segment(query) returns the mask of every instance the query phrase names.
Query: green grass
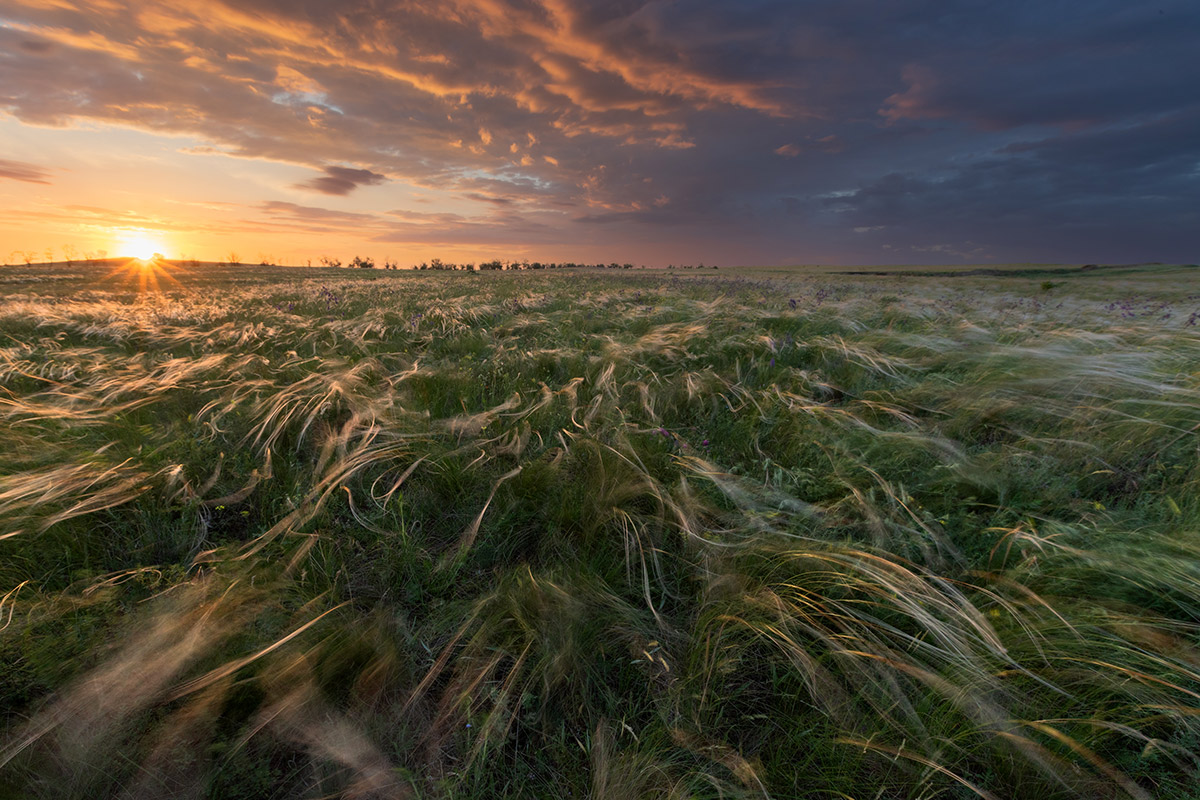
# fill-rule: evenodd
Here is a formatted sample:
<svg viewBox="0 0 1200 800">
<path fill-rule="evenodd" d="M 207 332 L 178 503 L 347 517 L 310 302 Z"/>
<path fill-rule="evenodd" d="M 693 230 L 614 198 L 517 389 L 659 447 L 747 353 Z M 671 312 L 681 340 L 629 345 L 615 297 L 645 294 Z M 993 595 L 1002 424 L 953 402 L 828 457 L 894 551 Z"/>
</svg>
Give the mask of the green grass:
<svg viewBox="0 0 1200 800">
<path fill-rule="evenodd" d="M 5 271 L 0 330 L 0 798 L 636 797 L 919 798 L 1193 797 L 1200 760 L 1200 330 L 1179 267 L 938 275 L 854 275 L 778 271 L 445 274 L 239 268 L 194 269 L 149 295 L 101 270 L 47 267 Z"/>
</svg>

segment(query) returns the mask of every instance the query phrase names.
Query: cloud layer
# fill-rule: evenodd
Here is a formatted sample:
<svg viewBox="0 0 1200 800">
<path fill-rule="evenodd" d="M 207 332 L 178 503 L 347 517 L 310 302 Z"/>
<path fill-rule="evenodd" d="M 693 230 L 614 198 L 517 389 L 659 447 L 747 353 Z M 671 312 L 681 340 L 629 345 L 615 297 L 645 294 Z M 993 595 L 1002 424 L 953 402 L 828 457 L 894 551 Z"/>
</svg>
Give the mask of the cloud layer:
<svg viewBox="0 0 1200 800">
<path fill-rule="evenodd" d="M 357 169 L 342 167 L 324 167 L 324 175 L 309 180 L 297 185 L 298 187 L 329 195 L 340 196 L 345 196 L 360 186 L 377 185 L 386 182 L 386 176 L 363 169 Z"/>
<path fill-rule="evenodd" d="M 297 177 L 250 209 L 264 225 L 317 224 L 358 231 L 364 242 L 425 245 L 456 241 L 491 246 L 555 247 L 620 239 L 651 261 L 797 262 L 810 261 L 1069 260 L 1196 259 L 1200 237 L 1200 98 L 1193 85 L 1200 68 L 1200 7 L 1185 0 L 1147 6 L 1109 0 L 1086 4 L 935 2 L 720 0 L 455 0 L 439 3 L 350 0 L 171 0 L 13 0 L 0 21 L 0 109 L 27 125 L 62 126 L 94 121 L 201 139 L 208 149 L 256 162 L 294 165 Z M 17 161 L 0 161 L 0 178 L 42 183 L 55 180 L 47 169 Z M 291 190 L 325 195 L 332 208 L 321 210 L 294 202 Z M 421 192 L 436 198 L 437 208 L 418 208 L 410 199 Z"/>
<path fill-rule="evenodd" d="M 49 171 L 35 165 L 23 162 L 4 159 L 0 159 L 0 179 L 7 179 L 32 183 L 48 184 L 50 176 Z"/>
</svg>

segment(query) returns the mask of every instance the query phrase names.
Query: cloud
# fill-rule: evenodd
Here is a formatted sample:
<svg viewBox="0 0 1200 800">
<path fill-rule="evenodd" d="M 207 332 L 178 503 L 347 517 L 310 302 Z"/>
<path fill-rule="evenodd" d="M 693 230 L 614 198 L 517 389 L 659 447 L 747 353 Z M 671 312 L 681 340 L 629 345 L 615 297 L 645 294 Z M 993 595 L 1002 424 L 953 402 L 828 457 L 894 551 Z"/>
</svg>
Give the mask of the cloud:
<svg viewBox="0 0 1200 800">
<path fill-rule="evenodd" d="M 289 202 L 275 201 L 268 201 L 261 204 L 260 208 L 270 216 L 295 220 L 333 222 L 357 222 L 374 221 L 379 218 L 375 215 L 326 209 L 317 207 L 303 206 Z"/>
<path fill-rule="evenodd" d="M 1011 144 L 936 174 L 891 173 L 854 190 L 836 193 L 820 200 L 825 210 L 856 230 L 886 233 L 886 238 L 919 252 L 976 253 L 983 244 L 992 252 L 1008 249 L 1003 258 L 1111 261 L 1116 260 L 1170 260 L 1187 256 L 1200 226 L 1200 158 L 1193 143 L 1200 141 L 1200 109 L 1124 128 L 1060 134 Z"/>
<path fill-rule="evenodd" d="M 671 214 L 643 211 L 631 211 L 629 212 L 615 212 L 583 215 L 573 218 L 574 222 L 586 224 L 609 224 L 631 222 L 664 225 L 677 224 L 680 220 Z"/>
<path fill-rule="evenodd" d="M 0 159 L 0 178 L 4 178 L 32 183 L 49 184 L 50 173 L 44 168 L 24 162 Z"/>
<path fill-rule="evenodd" d="M 629 242 L 677 261 L 712 257 L 753 261 L 880 258 L 882 243 L 897 252 L 925 246 L 931 257 L 983 247 L 1001 259 L 1044 249 L 1064 254 L 1112 241 L 1122 251 L 1195 252 L 1198 234 L 1172 227 L 1191 222 L 1199 154 L 1188 121 L 1200 108 L 1192 76 L 1200 72 L 1200 49 L 1193 46 L 1200 10 L 1192 0 L 1165 0 L 1152 6 L 1107 0 L 1077 6 L 1023 0 L 989 5 L 967 0 L 912 0 L 891 4 L 846 0 L 669 3 L 652 0 L 450 0 L 436 4 L 363 0 L 107 0 L 87 3 L 23 0 L 6 8 L 0 41 L 0 114 L 29 125 L 65 127 L 96 122 L 189 139 L 179 158 L 216 154 L 314 171 L 290 188 L 345 198 L 361 186 L 385 187 L 354 196 L 355 203 L 380 202 L 377 213 L 343 219 L 311 206 L 282 204 L 290 182 L 263 166 L 270 205 L 253 205 L 264 229 L 330 225 L 387 241 L 532 242 L 551 246 Z M 15 161 L 0 164 L 0 177 L 47 182 L 50 172 Z M 429 217 L 388 213 L 419 193 L 430 199 Z"/>
<path fill-rule="evenodd" d="M 890 121 L 957 120 L 987 130 L 1005 130 L 1031 125 L 1087 127 L 1106 124 L 1133 116 L 1150 115 L 1197 103 L 1192 77 L 1200 68 L 1200 51 L 1195 46 L 1194 30 L 1200 23 L 1200 6 L 1178 2 L 1134 7 L 1112 1 L 1054 10 L 1019 4 L 1011 19 L 997 23 L 996 31 L 968 30 L 960 45 L 913 54 L 900 71 L 904 88 L 887 96 L 878 113 Z M 987 55 L 970 50 L 971 46 L 985 48 Z M 988 15 L 979 15 L 977 29 Z"/>
<path fill-rule="evenodd" d="M 18 46 L 24 51 L 35 54 L 44 54 L 50 52 L 53 48 L 53 43 L 42 40 L 21 40 Z"/>
<path fill-rule="evenodd" d="M 360 186 L 367 185 L 378 185 L 387 182 L 386 176 L 375 173 L 369 170 L 340 167 L 324 167 L 325 175 L 297 184 L 297 188 L 305 189 L 329 195 L 345 196 Z"/>
<path fill-rule="evenodd" d="M 905 119 L 924 119 L 945 117 L 951 113 L 950 109 L 943 106 L 938 95 L 939 83 L 937 75 L 930 68 L 914 64 L 904 66 L 902 76 L 908 87 L 902 92 L 894 93 L 885 99 L 884 107 L 880 109 L 880 115 L 893 122 Z"/>
<path fill-rule="evenodd" d="M 467 192 L 462 195 L 464 198 L 478 201 L 500 206 L 507 206 L 513 204 L 514 200 L 510 197 L 487 195 L 477 192 Z"/>
</svg>

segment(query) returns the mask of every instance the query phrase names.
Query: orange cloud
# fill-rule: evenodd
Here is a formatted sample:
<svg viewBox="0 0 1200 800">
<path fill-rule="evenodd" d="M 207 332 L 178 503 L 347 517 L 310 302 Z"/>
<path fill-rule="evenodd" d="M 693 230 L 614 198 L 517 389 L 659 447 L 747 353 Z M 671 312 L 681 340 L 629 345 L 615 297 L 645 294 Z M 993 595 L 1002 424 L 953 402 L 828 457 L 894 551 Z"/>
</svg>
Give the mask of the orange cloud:
<svg viewBox="0 0 1200 800">
<path fill-rule="evenodd" d="M 905 91 L 894 93 L 885 99 L 884 106 L 878 113 L 892 123 L 904 119 L 914 119 L 944 116 L 944 113 L 936 108 L 934 102 L 934 95 L 939 82 L 936 74 L 929 68 L 914 64 L 910 64 L 903 69 L 902 77 L 909 85 Z"/>
<path fill-rule="evenodd" d="M 276 67 L 276 76 L 275 83 L 286 92 L 298 94 L 317 95 L 324 94 L 325 90 L 321 85 L 311 78 L 292 68 L 281 64 Z"/>
<path fill-rule="evenodd" d="M 702 104 L 728 104 L 776 116 L 790 116 L 797 111 L 767 97 L 765 90 L 787 87 L 773 83 L 752 83 L 703 74 L 659 53 L 618 52 L 589 32 L 574 7 L 565 0 L 541 0 L 540 4 L 517 9 L 498 0 L 459 0 L 456 6 L 464 15 L 478 20 L 486 36 L 494 38 L 528 38 L 537 42 L 543 52 L 562 61 L 546 58 L 540 64 L 553 80 L 561 81 L 567 71 L 563 65 L 573 61 L 595 74 L 607 73 L 618 77 L 633 89 L 649 96 L 675 96 Z M 572 85 L 566 90 L 577 93 L 577 87 Z M 653 107 L 648 98 L 646 106 Z"/>
</svg>

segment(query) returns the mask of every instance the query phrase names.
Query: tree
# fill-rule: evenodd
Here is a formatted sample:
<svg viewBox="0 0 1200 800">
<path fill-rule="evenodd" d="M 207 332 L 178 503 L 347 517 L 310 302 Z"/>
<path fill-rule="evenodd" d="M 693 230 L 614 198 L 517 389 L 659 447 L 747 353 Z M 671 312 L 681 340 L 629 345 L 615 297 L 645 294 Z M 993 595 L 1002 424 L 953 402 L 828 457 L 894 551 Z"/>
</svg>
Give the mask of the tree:
<svg viewBox="0 0 1200 800">
<path fill-rule="evenodd" d="M 375 267 L 373 260 L 370 257 L 362 258 L 356 255 L 350 263 L 349 267 L 354 268 L 370 269 Z"/>
<path fill-rule="evenodd" d="M 340 267 L 342 262 L 338 259 L 323 254 L 319 259 L 322 266 L 329 267 Z"/>
<path fill-rule="evenodd" d="M 236 266 L 240 265 L 240 258 L 239 254 L 235 251 L 231 251 L 226 257 L 227 263 L 232 266 Z"/>
</svg>

